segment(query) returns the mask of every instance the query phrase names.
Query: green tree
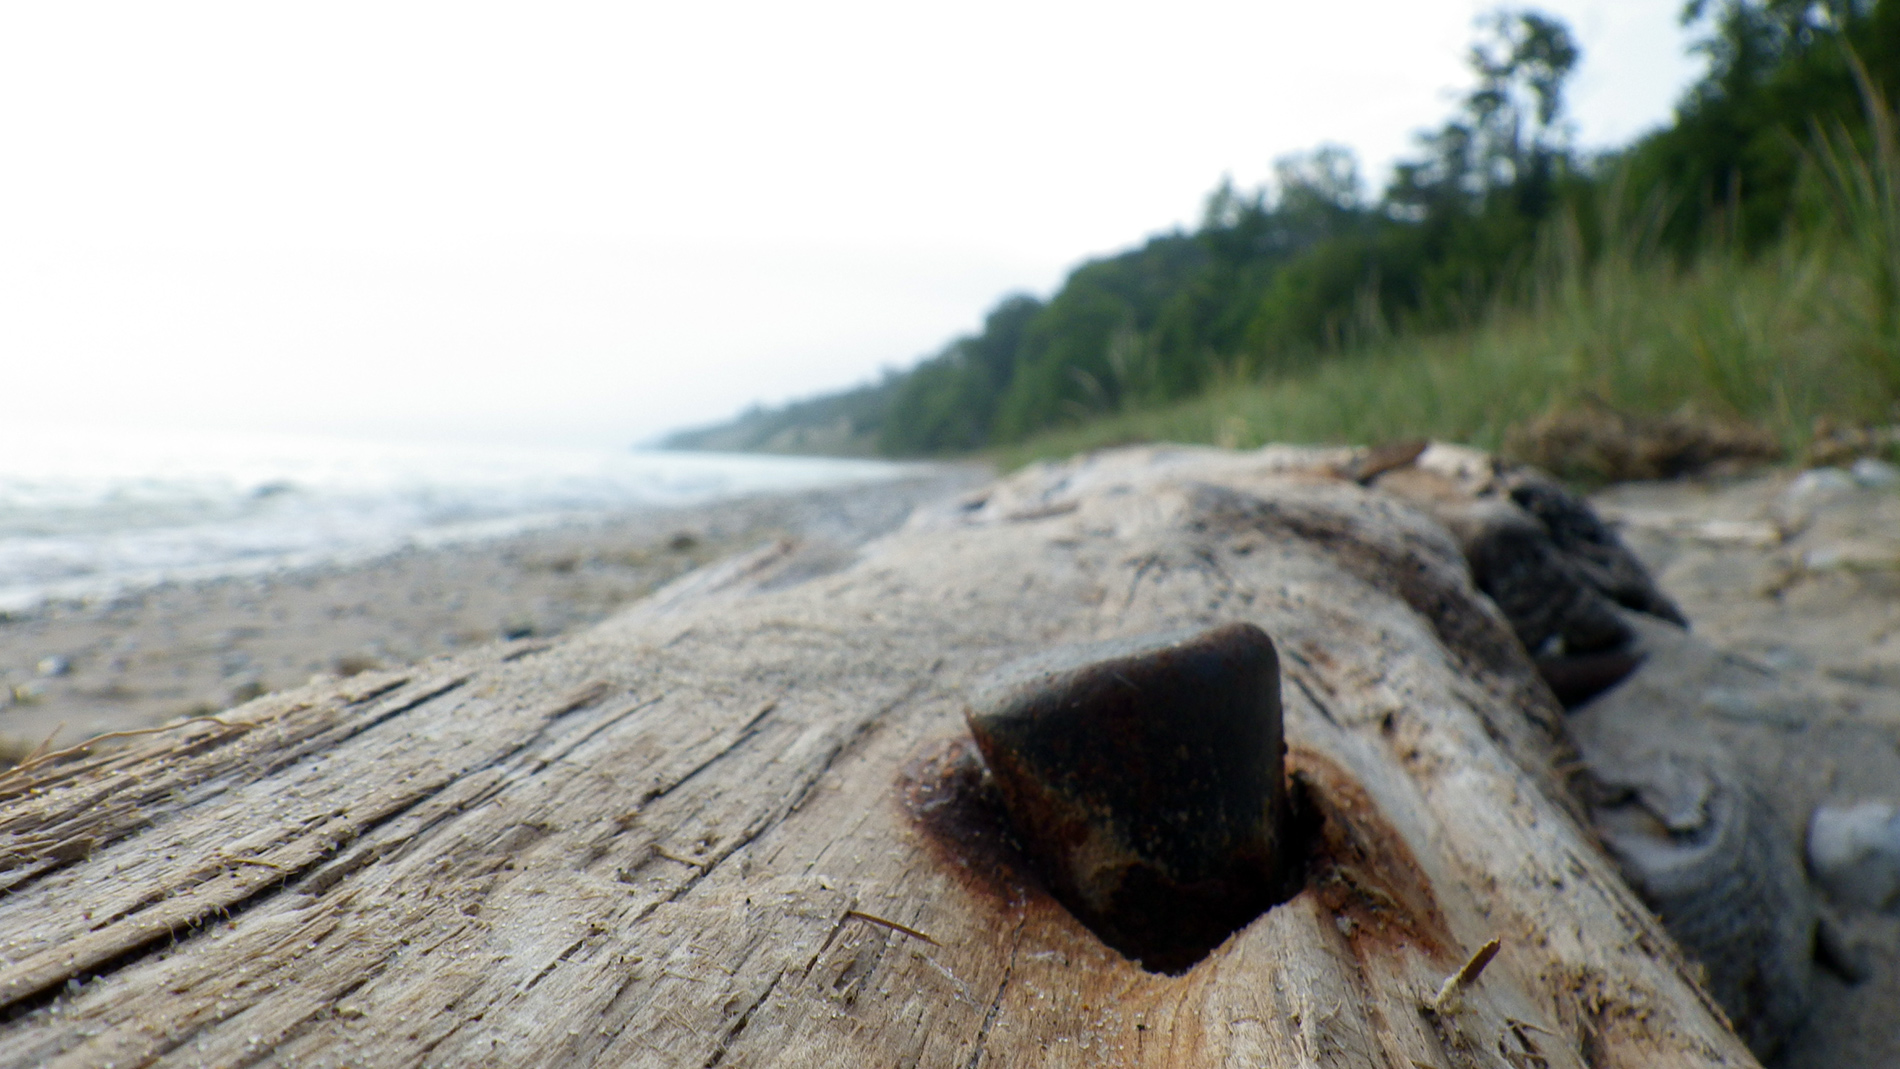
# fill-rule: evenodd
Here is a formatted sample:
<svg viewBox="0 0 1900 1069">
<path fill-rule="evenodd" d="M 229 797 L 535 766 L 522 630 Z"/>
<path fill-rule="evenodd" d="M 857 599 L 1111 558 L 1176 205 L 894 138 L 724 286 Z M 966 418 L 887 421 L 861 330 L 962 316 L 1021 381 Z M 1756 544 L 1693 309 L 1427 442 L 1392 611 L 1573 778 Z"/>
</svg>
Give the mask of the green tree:
<svg viewBox="0 0 1900 1069">
<path fill-rule="evenodd" d="M 1798 187 L 1806 150 L 1817 127 L 1865 130 L 1859 90 L 1846 57 L 1850 49 L 1864 61 L 1872 83 L 1891 99 L 1900 88 L 1900 3 L 1895 0 L 1691 0 L 1684 9 L 1684 24 L 1701 27 L 1705 35 L 1697 47 L 1710 61 L 1709 73 L 1687 93 L 1672 124 L 1623 153 L 1628 196 L 1642 200 L 1666 199 L 1673 208 L 1665 229 L 1666 241 L 1682 256 L 1692 255 L 1713 237 L 1730 238 L 1753 250 L 1780 236 L 1798 215 Z"/>
</svg>

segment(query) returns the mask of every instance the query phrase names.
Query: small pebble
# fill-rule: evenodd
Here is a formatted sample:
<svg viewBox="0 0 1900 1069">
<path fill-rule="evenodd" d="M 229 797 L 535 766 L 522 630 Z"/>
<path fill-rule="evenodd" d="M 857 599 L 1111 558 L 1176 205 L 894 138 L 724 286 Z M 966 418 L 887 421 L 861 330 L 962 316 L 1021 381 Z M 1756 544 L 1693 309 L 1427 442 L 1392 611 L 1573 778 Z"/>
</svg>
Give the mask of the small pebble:
<svg viewBox="0 0 1900 1069">
<path fill-rule="evenodd" d="M 1856 479 L 1846 471 L 1836 467 L 1822 467 L 1806 471 L 1797 476 L 1784 492 L 1786 498 L 1797 501 L 1812 497 L 1828 496 L 1855 489 L 1857 485 Z"/>
<path fill-rule="evenodd" d="M 1900 485 L 1900 467 L 1871 457 L 1864 457 L 1854 462 L 1850 470 L 1850 474 L 1854 481 L 1863 487 L 1884 488 Z"/>
<path fill-rule="evenodd" d="M 1900 900 L 1900 808 L 1888 802 L 1869 802 L 1848 806 L 1821 806 L 1816 809 L 1810 821 L 1807 845 L 1808 864 L 1815 878 L 1827 893 L 1842 904 L 1872 910 L 1885 910 Z"/>
</svg>

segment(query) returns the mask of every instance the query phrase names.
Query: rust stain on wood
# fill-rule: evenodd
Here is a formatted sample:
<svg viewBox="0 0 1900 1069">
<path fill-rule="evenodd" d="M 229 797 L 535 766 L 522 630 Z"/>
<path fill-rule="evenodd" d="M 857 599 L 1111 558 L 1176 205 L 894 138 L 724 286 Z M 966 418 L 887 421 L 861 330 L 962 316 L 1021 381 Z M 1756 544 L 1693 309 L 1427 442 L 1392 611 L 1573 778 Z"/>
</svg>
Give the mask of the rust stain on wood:
<svg viewBox="0 0 1900 1069">
<path fill-rule="evenodd" d="M 1372 798 L 1347 770 L 1316 751 L 1293 747 L 1288 756 L 1298 814 L 1288 831 L 1288 849 L 1304 858 L 1303 894 L 1312 894 L 1335 920 L 1357 957 L 1366 958 L 1409 948 L 1439 960 L 1455 956 L 1455 944 L 1426 874 L 1401 835 L 1385 820 Z M 972 897 L 1017 917 L 1024 911 L 1067 913 L 1042 885 L 1012 834 L 1000 798 L 986 780 L 972 741 L 955 737 L 936 744 L 904 766 L 898 786 L 903 806 L 940 863 L 950 870 Z"/>
<path fill-rule="evenodd" d="M 1352 774 L 1321 753 L 1294 746 L 1288 753 L 1289 771 L 1303 805 L 1310 806 L 1314 838 L 1306 885 L 1332 915 L 1356 955 L 1362 958 L 1410 945 L 1435 958 L 1445 958 L 1456 944 L 1432 891 L 1430 880 L 1401 836 L 1384 818 L 1377 805 Z"/>
<path fill-rule="evenodd" d="M 973 740 L 964 735 L 939 741 L 903 767 L 899 782 L 900 799 L 912 823 L 921 831 L 938 860 L 958 875 L 959 881 L 975 897 L 1015 911 L 1034 898 L 1056 905 L 1032 872 L 1010 829 L 999 795 L 984 780 L 984 770 Z"/>
</svg>

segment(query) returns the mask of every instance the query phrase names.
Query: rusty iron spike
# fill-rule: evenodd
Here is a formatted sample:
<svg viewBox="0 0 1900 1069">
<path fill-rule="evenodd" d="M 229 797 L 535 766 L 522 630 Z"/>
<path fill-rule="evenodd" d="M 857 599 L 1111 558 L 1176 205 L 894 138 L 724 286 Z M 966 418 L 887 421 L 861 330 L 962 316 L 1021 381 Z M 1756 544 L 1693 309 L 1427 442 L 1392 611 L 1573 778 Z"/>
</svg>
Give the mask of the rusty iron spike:
<svg viewBox="0 0 1900 1069">
<path fill-rule="evenodd" d="M 1061 648 L 1015 662 L 988 677 L 973 694 L 965 716 L 1026 852 L 1056 897 L 1110 946 L 1160 972 L 1184 969 L 1273 902 L 1284 876 L 1286 786 L 1277 654 L 1269 637 L 1253 624 L 1239 623 Z"/>
</svg>

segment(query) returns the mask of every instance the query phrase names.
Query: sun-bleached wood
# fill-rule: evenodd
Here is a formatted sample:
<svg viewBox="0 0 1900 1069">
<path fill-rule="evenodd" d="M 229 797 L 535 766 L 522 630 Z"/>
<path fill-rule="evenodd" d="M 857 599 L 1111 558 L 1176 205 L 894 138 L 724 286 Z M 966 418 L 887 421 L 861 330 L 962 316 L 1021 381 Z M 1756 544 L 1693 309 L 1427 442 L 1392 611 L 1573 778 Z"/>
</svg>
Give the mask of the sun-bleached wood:
<svg viewBox="0 0 1900 1069">
<path fill-rule="evenodd" d="M 1341 455 L 1273 448 L 1256 454 L 1137 449 L 1019 473 L 983 496 L 929 512 L 827 575 L 784 545 L 694 575 L 592 632 L 269 697 L 102 755 L 47 762 L 0 778 L 0 1003 L 0 1065 L 1306 1066 L 1559 1067 L 1753 1066 L 1663 933 L 1592 843 L 1564 789 L 1562 717 L 1440 527 L 1398 501 L 1326 474 Z M 966 687 L 998 664 L 1053 644 L 1236 620 L 1258 623 L 1281 649 L 1289 762 L 1327 822 L 1313 882 L 1176 977 L 1145 972 L 1106 948 L 1049 898 L 919 815 L 938 760 L 962 738 Z M 1468 983 L 1445 984 L 1494 939 L 1497 956 Z"/>
</svg>

